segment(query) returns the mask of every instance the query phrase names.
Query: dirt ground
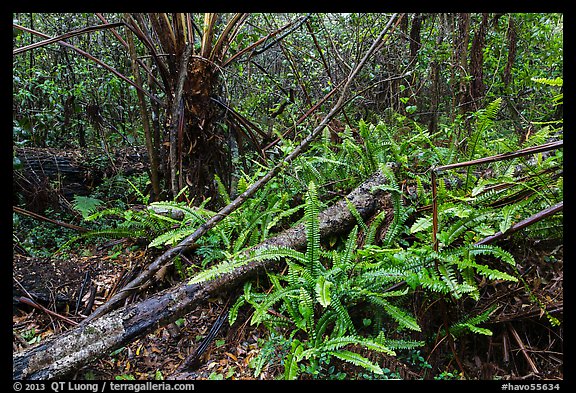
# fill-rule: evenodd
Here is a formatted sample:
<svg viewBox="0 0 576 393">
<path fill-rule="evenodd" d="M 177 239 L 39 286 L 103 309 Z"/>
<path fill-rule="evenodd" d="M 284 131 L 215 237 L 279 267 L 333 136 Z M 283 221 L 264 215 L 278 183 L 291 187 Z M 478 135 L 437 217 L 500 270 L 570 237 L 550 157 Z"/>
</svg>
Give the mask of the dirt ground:
<svg viewBox="0 0 576 393">
<path fill-rule="evenodd" d="M 428 344 L 411 359 L 384 357 L 375 360 L 389 372 L 385 377 L 409 380 L 435 379 L 514 380 L 563 380 L 563 246 L 562 242 L 524 241 L 503 245 L 515 256 L 522 279 L 518 282 L 481 282 L 481 300 L 473 303 L 469 301 L 457 304 L 472 313 L 484 311 L 493 305 L 497 306 L 489 321 L 481 326 L 492 330 L 492 336 L 469 334 L 450 340 L 439 334 L 428 338 Z M 224 322 L 205 351 L 188 366 L 190 354 L 197 350 L 218 319 L 225 311 L 227 302 L 234 303 L 234 298 L 224 297 L 211 300 L 198 309 L 172 324 L 157 329 L 106 356 L 87 365 L 70 378 L 77 379 L 133 379 L 142 380 L 165 379 L 184 379 L 269 380 L 283 377 L 283 368 L 279 358 L 270 357 L 256 377 L 254 367 L 268 335 L 266 328 L 250 325 L 250 312 L 242 309 L 233 327 Z M 135 249 L 131 244 L 116 241 L 79 255 L 68 255 L 62 259 L 33 258 L 15 253 L 13 261 L 14 274 L 13 305 L 13 352 L 21 351 L 53 334 L 66 330 L 83 318 L 87 311 L 101 304 L 130 279 L 130 275 L 152 260 L 154 255 Z M 414 307 L 420 323 L 423 317 L 431 328 L 435 323 L 434 316 L 439 310 L 415 297 Z M 336 369 L 347 379 L 367 378 L 364 371 L 346 364 L 335 363 Z M 177 273 L 168 272 L 158 290 L 172 285 L 179 280 Z M 555 327 L 549 320 L 561 322 Z M 25 299 L 34 298 L 33 305 Z"/>
</svg>

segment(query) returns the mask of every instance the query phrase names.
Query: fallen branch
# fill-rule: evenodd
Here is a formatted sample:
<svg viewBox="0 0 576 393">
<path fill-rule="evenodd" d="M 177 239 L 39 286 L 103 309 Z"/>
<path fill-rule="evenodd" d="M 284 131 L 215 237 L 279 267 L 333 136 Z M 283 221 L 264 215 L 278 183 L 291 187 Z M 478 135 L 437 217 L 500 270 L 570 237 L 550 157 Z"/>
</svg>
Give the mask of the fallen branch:
<svg viewBox="0 0 576 393">
<path fill-rule="evenodd" d="M 21 208 L 13 205 L 13 212 L 21 214 L 26 215 L 35 219 L 48 222 L 53 224 L 71 229 L 81 232 L 87 232 L 88 229 L 78 226 L 57 220 L 46 217 L 41 215 Z"/>
<path fill-rule="evenodd" d="M 142 301 L 111 312 L 95 320 L 85 320 L 79 326 L 58 335 L 52 336 L 35 346 L 13 355 L 13 379 L 52 379 L 65 377 L 87 363 L 107 355 L 114 350 L 151 331 L 174 321 L 191 312 L 209 298 L 221 296 L 231 289 L 265 271 L 275 270 L 282 266 L 281 262 L 268 260 L 246 264 L 216 279 L 198 284 L 181 284 Z M 387 183 L 385 176 L 378 171 L 345 198 L 319 214 L 320 232 L 321 238 L 344 233 L 357 223 L 347 204 L 346 199 L 353 204 L 363 219 L 372 216 L 382 209 L 387 209 L 392 216 L 393 209 L 388 193 L 376 188 Z M 282 246 L 300 250 L 306 247 L 306 233 L 304 224 L 300 224 L 262 243 L 256 247 Z"/>
<path fill-rule="evenodd" d="M 500 231 L 479 241 L 474 245 L 479 245 L 488 244 L 493 242 L 520 230 L 539 221 L 552 215 L 562 210 L 563 210 L 563 201 L 558 203 L 535 214 L 511 226 L 506 232 L 502 233 Z"/>
<path fill-rule="evenodd" d="M 537 375 L 540 374 L 540 373 L 534 362 L 530 356 L 518 333 L 514 328 L 511 323 L 507 322 L 507 326 L 509 330 L 513 336 L 519 347 L 523 355 L 531 369 L 533 373 Z"/>
<path fill-rule="evenodd" d="M 71 325 L 75 326 L 78 325 L 78 322 L 73 321 L 68 318 L 64 316 L 54 312 L 35 302 L 29 298 L 25 297 L 20 297 L 16 300 L 22 304 L 26 304 L 40 310 L 49 315 L 52 316 L 56 317 L 66 322 Z"/>
</svg>

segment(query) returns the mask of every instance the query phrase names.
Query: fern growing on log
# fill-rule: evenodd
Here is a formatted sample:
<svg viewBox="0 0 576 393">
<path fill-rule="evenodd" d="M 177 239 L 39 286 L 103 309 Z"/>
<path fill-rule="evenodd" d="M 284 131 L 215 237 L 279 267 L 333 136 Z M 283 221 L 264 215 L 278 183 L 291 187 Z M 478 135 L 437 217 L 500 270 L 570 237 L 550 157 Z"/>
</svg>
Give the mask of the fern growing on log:
<svg viewBox="0 0 576 393">
<path fill-rule="evenodd" d="M 318 199 L 316 186 L 312 181 L 309 185 L 304 207 L 307 244 L 305 253 L 276 247 L 258 250 L 239 260 L 243 263 L 258 258 L 285 258 L 289 271 L 284 275 L 267 273 L 273 290 L 267 294 L 257 292 L 251 283 L 244 284 L 244 294 L 239 297 L 229 313 L 229 323 L 233 324 L 237 317 L 239 308 L 247 304 L 254 309 L 251 320 L 251 324 L 263 324 L 272 329 L 287 328 L 292 339 L 292 348 L 284 360 L 286 378 L 296 378 L 301 371 L 299 364 L 306 361 L 313 370 L 322 362 L 327 361 L 332 357 L 363 367 L 372 372 L 382 373 L 382 369 L 376 364 L 350 349 L 360 347 L 368 351 L 382 352 L 390 356 L 395 356 L 394 350 L 388 347 L 384 338 L 373 339 L 359 335 L 354 316 L 358 304 L 366 304 L 372 311 L 386 316 L 391 321 L 395 321 L 402 328 L 412 331 L 421 331 L 416 319 L 396 301 L 407 295 L 407 290 L 383 292 L 383 284 L 374 278 L 380 273 L 383 277 L 395 268 L 384 264 L 365 269 L 358 268 L 360 254 L 357 249 L 358 225 L 352 229 L 342 249 L 338 251 L 325 252 L 321 250 L 318 220 Z M 194 277 L 194 283 L 222 272 L 224 268 L 215 268 Z M 399 340 L 393 344 L 399 348 L 424 344 L 413 341 L 403 343 Z"/>
</svg>

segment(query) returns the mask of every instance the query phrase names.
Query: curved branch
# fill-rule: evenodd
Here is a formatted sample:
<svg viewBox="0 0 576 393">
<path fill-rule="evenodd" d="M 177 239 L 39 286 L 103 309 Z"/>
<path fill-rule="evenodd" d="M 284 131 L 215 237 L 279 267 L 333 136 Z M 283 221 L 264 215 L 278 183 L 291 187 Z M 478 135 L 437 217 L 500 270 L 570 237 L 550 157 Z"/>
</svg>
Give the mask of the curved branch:
<svg viewBox="0 0 576 393">
<path fill-rule="evenodd" d="M 122 22 L 118 22 L 116 23 L 107 23 L 102 25 L 92 26 L 72 31 L 53 38 L 51 38 L 38 42 L 13 50 L 13 55 L 21 54 L 29 50 L 42 47 L 59 41 L 63 41 L 66 39 L 89 32 L 107 29 L 113 29 L 113 28 L 122 26 L 125 24 Z"/>
<path fill-rule="evenodd" d="M 72 49 L 83 56 L 93 61 L 114 74 L 124 81 L 128 83 L 139 91 L 140 91 L 156 102 L 161 106 L 164 107 L 166 103 L 159 99 L 149 92 L 145 90 L 140 86 L 116 70 L 112 67 L 105 63 L 88 53 L 64 41 L 56 41 L 59 45 L 71 48 Z M 28 32 L 45 38 L 49 36 L 29 28 L 15 24 L 13 24 L 13 28 Z"/>
</svg>

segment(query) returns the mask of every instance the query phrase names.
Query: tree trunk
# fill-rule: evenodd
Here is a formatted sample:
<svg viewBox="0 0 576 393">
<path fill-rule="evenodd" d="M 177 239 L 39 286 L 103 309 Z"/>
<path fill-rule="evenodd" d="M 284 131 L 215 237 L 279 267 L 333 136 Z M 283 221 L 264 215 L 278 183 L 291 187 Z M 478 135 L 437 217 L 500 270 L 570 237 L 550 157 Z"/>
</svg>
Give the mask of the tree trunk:
<svg viewBox="0 0 576 393">
<path fill-rule="evenodd" d="M 177 134 L 178 148 L 178 168 L 179 178 L 177 179 L 178 191 L 188 184 L 191 197 L 199 204 L 204 199 L 211 197 L 210 208 L 217 208 L 217 189 L 215 182 L 214 175 L 218 175 L 222 179 L 226 179 L 231 171 L 231 159 L 226 146 L 228 139 L 223 130 L 218 124 L 224 122 L 224 110 L 210 97 L 217 97 L 221 95 L 221 82 L 217 68 L 205 59 L 194 57 L 188 64 L 188 77 L 184 83 L 183 106 L 183 118 L 182 127 Z"/>
<path fill-rule="evenodd" d="M 154 329 L 174 321 L 198 307 L 209 297 L 219 296 L 262 272 L 280 268 L 280 262 L 267 260 L 241 266 L 229 273 L 207 282 L 189 285 L 185 283 L 162 292 L 139 303 L 130 305 L 83 324 L 59 335 L 53 336 L 36 346 L 13 355 L 13 379 L 48 379 L 63 378 L 87 363 L 105 355 Z M 345 197 L 353 204 L 364 220 L 385 208 L 391 213 L 385 216 L 391 218 L 393 210 L 389 195 L 381 190 L 373 190 L 377 186 L 386 184 L 386 177 L 379 171 Z M 357 222 L 350 211 L 345 200 L 342 200 L 319 214 L 321 238 L 345 232 Z M 305 225 L 301 224 L 265 241 L 256 247 L 282 246 L 302 250 L 306 245 Z"/>
<path fill-rule="evenodd" d="M 470 54 L 469 73 L 472 78 L 470 82 L 470 92 L 472 99 L 471 111 L 477 111 L 481 106 L 480 100 L 485 97 L 484 96 L 486 89 L 484 82 L 483 71 L 484 63 L 483 58 L 483 54 L 485 43 L 485 39 L 488 31 L 489 13 L 482 13 L 482 20 L 474 36 L 471 47 Z"/>
</svg>

